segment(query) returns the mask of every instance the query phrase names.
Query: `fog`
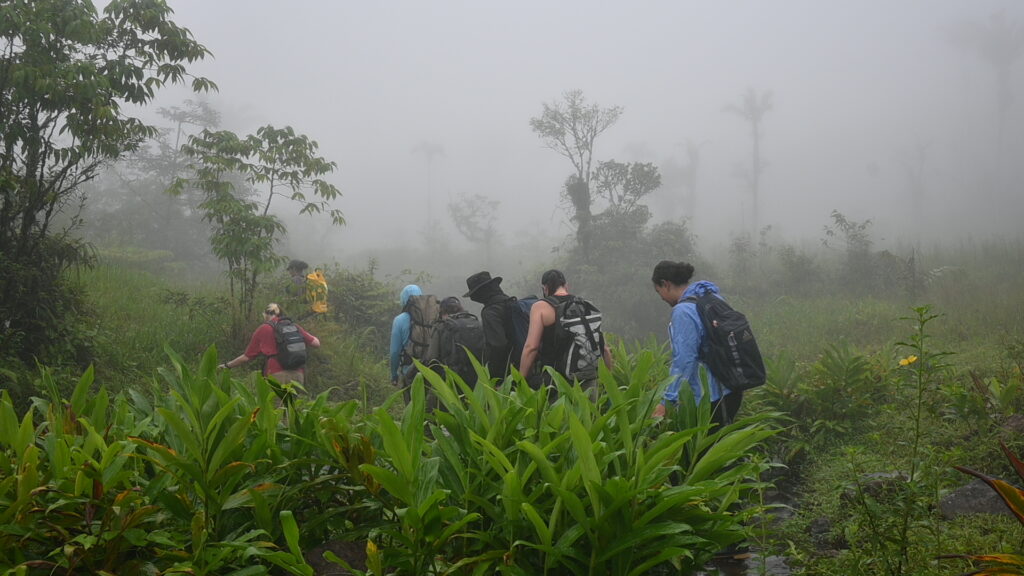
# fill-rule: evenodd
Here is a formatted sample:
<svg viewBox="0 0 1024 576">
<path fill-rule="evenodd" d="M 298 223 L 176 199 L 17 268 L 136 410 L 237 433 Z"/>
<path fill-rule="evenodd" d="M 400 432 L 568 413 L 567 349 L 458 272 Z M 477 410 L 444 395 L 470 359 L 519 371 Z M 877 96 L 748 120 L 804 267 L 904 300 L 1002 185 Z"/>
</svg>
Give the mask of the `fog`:
<svg viewBox="0 0 1024 576">
<path fill-rule="evenodd" d="M 371 2 L 235 0 L 170 0 L 177 21 L 216 55 L 192 69 L 220 85 L 208 100 L 223 113 L 223 128 L 246 134 L 265 124 L 288 125 L 318 141 L 323 155 L 339 164 L 330 179 L 344 194 L 338 203 L 349 223 L 344 229 L 307 221 L 291 226 L 292 244 L 323 243 L 339 261 L 368 250 L 420 242 L 430 220 L 458 243 L 446 206 L 461 195 L 480 194 L 500 202 L 502 238 L 556 243 L 572 230 L 559 196 L 572 165 L 533 134 L 528 121 L 569 90 L 581 89 L 589 102 L 624 108 L 622 118 L 596 140 L 595 160 L 645 161 L 659 165 L 665 185 L 648 199 L 656 220 L 687 218 L 702 247 L 722 243 L 746 229 L 750 200 L 738 172 L 751 164 L 750 126 L 724 109 L 749 90 L 772 93 L 773 105 L 762 123 L 760 224 L 772 226 L 770 234 L 791 242 L 817 242 L 834 209 L 856 221 L 870 219 L 879 242 L 926 242 L 965 238 L 1019 237 L 1018 224 L 1024 216 L 1024 54 L 1024 3 L 986 0 L 822 1 L 456 2 Z M 991 26 L 999 13 L 1015 35 L 1016 57 L 1006 79 L 1010 100 L 1000 121 L 995 67 L 954 38 L 964 31 Z M 696 209 L 686 214 L 678 181 L 689 145 L 700 149 Z M 168 91 L 158 105 L 173 106 L 188 94 Z"/>
</svg>

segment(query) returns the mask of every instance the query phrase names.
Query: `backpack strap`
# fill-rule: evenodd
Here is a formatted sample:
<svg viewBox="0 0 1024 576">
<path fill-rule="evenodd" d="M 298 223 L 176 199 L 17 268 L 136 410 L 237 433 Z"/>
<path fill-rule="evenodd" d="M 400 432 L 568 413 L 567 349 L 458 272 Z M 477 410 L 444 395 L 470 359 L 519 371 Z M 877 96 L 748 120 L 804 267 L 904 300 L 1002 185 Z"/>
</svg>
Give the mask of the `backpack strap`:
<svg viewBox="0 0 1024 576">
<path fill-rule="evenodd" d="M 503 329 L 506 339 L 506 343 L 510 345 L 516 340 L 516 336 L 514 332 L 513 319 L 513 315 L 515 312 L 514 307 L 517 306 L 518 300 L 516 296 L 510 296 L 500 304 L 503 308 Z"/>
<path fill-rule="evenodd" d="M 583 325 L 588 340 L 591 344 L 593 350 L 600 350 L 600 343 L 587 318 L 590 314 L 590 312 L 596 309 L 591 303 L 582 298 L 573 296 L 573 302 L 578 302 L 583 309 Z"/>
<path fill-rule="evenodd" d="M 700 325 L 704 332 L 703 337 L 698 346 L 698 359 L 703 361 L 707 356 L 710 345 L 710 339 L 712 327 L 708 323 L 704 309 L 707 306 L 702 306 L 702 302 L 709 298 L 719 298 L 714 294 L 709 292 L 702 295 L 700 297 L 692 295 L 687 297 L 680 301 L 682 303 L 693 303 L 697 312 Z"/>
</svg>

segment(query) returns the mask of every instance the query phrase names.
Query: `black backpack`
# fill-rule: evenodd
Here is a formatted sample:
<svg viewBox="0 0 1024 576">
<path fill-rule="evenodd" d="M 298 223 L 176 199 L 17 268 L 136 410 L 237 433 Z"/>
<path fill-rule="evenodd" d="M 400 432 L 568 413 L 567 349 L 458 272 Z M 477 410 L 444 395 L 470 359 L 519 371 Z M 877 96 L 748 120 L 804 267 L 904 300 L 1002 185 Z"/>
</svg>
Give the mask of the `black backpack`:
<svg viewBox="0 0 1024 576">
<path fill-rule="evenodd" d="M 683 302 L 694 302 L 705 332 L 705 337 L 700 348 L 700 360 L 704 362 L 716 380 L 730 390 L 735 391 L 747 390 L 764 384 L 766 380 L 766 372 L 761 353 L 749 323 L 745 316 L 716 295 L 708 293 L 700 297 L 687 297 Z"/>
<path fill-rule="evenodd" d="M 562 301 L 552 298 L 544 298 L 555 310 L 555 322 L 552 327 L 555 331 L 555 340 L 557 352 L 553 367 L 570 381 L 574 379 L 584 382 L 593 381 L 597 378 L 598 364 L 603 356 L 604 341 L 601 329 L 602 313 L 592 304 L 576 295 Z"/>
<path fill-rule="evenodd" d="M 295 370 L 305 365 L 307 358 L 307 347 L 302 333 L 298 326 L 286 317 L 280 317 L 276 322 L 270 323 L 273 328 L 278 352 L 276 357 L 280 365 L 287 370 Z"/>
<path fill-rule="evenodd" d="M 465 383 L 472 385 L 476 383 L 476 372 L 468 356 L 467 351 L 479 361 L 483 353 L 484 341 L 483 330 L 479 320 L 476 316 L 468 312 L 459 312 L 441 321 L 435 329 L 440 331 L 441 343 L 438 361 L 460 376 Z"/>
</svg>

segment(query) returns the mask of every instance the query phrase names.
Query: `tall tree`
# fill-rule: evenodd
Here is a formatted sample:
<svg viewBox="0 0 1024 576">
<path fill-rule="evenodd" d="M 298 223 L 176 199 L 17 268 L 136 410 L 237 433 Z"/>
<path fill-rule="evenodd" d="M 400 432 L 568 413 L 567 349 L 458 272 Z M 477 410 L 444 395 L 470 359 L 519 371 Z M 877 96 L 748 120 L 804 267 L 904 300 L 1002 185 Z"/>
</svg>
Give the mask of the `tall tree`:
<svg viewBox="0 0 1024 576">
<path fill-rule="evenodd" d="M 423 156 L 427 164 L 426 194 L 427 202 L 426 206 L 427 210 L 427 225 L 432 227 L 434 222 L 432 205 L 433 189 L 433 167 L 435 159 L 440 158 L 444 158 L 445 154 L 443 146 L 435 142 L 421 141 L 413 148 L 412 153 Z"/>
<path fill-rule="evenodd" d="M 594 148 L 597 137 L 616 122 L 622 114 L 622 108 L 617 106 L 603 108 L 595 103 L 588 103 L 580 89 L 565 92 L 561 101 L 544 103 L 541 115 L 530 119 L 531 128 L 547 146 L 569 159 L 575 170 L 564 185 L 564 193 L 573 209 L 573 218 L 577 226 L 577 243 L 581 246 L 585 258 L 589 258 L 590 226 L 592 222 L 592 207 L 591 185 Z"/>
<path fill-rule="evenodd" d="M 752 147 L 751 154 L 751 165 L 749 170 L 743 170 L 742 175 L 748 186 L 748 190 L 751 198 L 751 212 L 752 216 L 751 231 L 755 233 L 759 230 L 759 212 L 760 180 L 766 166 L 761 156 L 762 122 L 765 114 L 773 108 L 773 98 L 771 92 L 763 92 L 759 93 L 753 88 L 748 88 L 739 103 L 726 105 L 725 110 L 742 118 L 750 126 Z"/>
<path fill-rule="evenodd" d="M 927 193 L 926 170 L 928 158 L 928 144 L 919 141 L 914 148 L 901 163 L 905 177 L 906 187 L 912 208 L 909 212 L 912 216 L 911 225 L 914 238 L 918 242 L 925 223 L 924 217 L 927 206 L 925 199 Z"/>
<path fill-rule="evenodd" d="M 213 82 L 189 75 L 186 66 L 210 55 L 207 49 L 193 39 L 192 34 L 169 19 L 173 11 L 161 0 L 125 0 L 108 3 L 101 16 L 89 0 L 13 0 L 0 3 L 0 266 L 5 272 L 0 282 L 0 314 L 8 324 L 0 332 L 0 349 L 18 349 L 24 356 L 36 355 L 55 338 L 51 332 L 65 326 L 64 310 L 44 309 L 62 297 L 54 291 L 67 267 L 82 259 L 83 253 L 69 235 L 70 228 L 54 229 L 58 218 L 73 227 L 80 219 L 66 213 L 84 205 L 82 185 L 95 177 L 102 165 L 135 149 L 156 130 L 123 108 L 125 104 L 140 106 L 151 102 L 158 89 L 168 84 L 189 84 L 195 92 L 215 89 Z"/>
<path fill-rule="evenodd" d="M 495 225 L 500 201 L 491 199 L 479 194 L 470 196 L 466 194 L 449 203 L 448 208 L 450 216 L 458 232 L 471 244 L 484 246 L 486 262 L 489 266 L 491 258 L 493 245 L 498 236 Z"/>
<path fill-rule="evenodd" d="M 298 203 L 300 214 L 327 214 L 334 225 L 343 225 L 345 221 L 341 211 L 330 206 L 330 202 L 340 197 L 340 191 L 321 177 L 335 171 L 337 164 L 317 155 L 318 144 L 304 135 L 296 134 L 291 127 L 279 129 L 269 125 L 242 139 L 230 131 L 205 131 L 190 138 L 182 151 L 193 160 L 191 178 L 178 178 L 169 192 L 179 194 L 191 184 L 201 191 L 203 199 L 199 206 L 205 217 L 214 227 L 211 243 L 215 255 L 227 263 L 232 295 L 237 298 L 240 321 L 246 321 L 253 316 L 255 293 L 261 276 L 278 268 L 284 259 L 275 253 L 275 247 L 286 228 L 270 210 L 276 197 Z"/>
<path fill-rule="evenodd" d="M 682 185 L 684 189 L 684 195 L 685 217 L 694 220 L 696 216 L 699 175 L 701 161 L 700 152 L 703 143 L 698 144 L 688 140 L 686 145 L 687 155 L 687 159 L 682 171 Z"/>
<path fill-rule="evenodd" d="M 1004 153 L 1004 136 L 1006 121 L 1013 98 L 1011 75 L 1014 66 L 1024 53 L 1024 24 L 1009 20 L 1004 9 L 990 15 L 988 23 L 966 22 L 953 29 L 951 37 L 954 44 L 976 55 L 990 65 L 993 69 L 996 92 L 996 157 L 996 162 L 1002 162 Z"/>
<path fill-rule="evenodd" d="M 156 111 L 165 121 L 155 136 L 105 170 L 89 187 L 90 201 L 84 213 L 82 237 L 111 246 L 128 245 L 162 253 L 179 261 L 194 263 L 209 259 L 209 246 L 206 240 L 209 228 L 195 208 L 199 201 L 194 190 L 177 197 L 166 194 L 167 185 L 186 170 L 187 159 L 179 148 L 182 138 L 203 129 L 216 129 L 219 124 L 219 113 L 206 102 L 188 99 L 181 107 L 160 108 Z"/>
<path fill-rule="evenodd" d="M 622 163 L 611 160 L 599 163 L 593 177 L 596 195 L 602 198 L 608 203 L 608 207 L 611 212 L 622 214 L 634 212 L 641 206 L 640 201 L 646 196 L 661 186 L 661 176 L 657 167 L 651 163 Z"/>
</svg>

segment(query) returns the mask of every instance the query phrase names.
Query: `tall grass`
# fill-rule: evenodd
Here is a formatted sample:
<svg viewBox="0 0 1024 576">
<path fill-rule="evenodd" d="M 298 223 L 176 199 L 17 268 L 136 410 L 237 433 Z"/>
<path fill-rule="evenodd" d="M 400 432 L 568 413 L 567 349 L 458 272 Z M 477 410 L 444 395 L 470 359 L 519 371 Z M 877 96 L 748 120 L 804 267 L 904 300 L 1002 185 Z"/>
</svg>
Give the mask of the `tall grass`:
<svg viewBox="0 0 1024 576">
<path fill-rule="evenodd" d="M 218 285 L 182 285 L 145 271 L 124 267 L 100 266 L 78 275 L 89 304 L 95 355 L 87 360 L 96 366 L 97 374 L 112 390 L 143 385 L 167 362 L 162 350 L 168 345 L 186 358 L 197 357 L 210 345 L 215 345 L 228 360 L 244 351 L 248 338 L 230 339 L 231 308 Z M 374 406 L 382 404 L 390 392 L 384 357 L 366 353 L 377 346 L 366 343 L 372 334 L 347 330 L 329 318 L 313 317 L 301 323 L 322 340 L 322 347 L 311 354 L 308 366 L 306 388 L 312 396 L 330 389 L 335 400 L 367 397 Z M 248 371 L 260 370 L 262 359 L 245 366 Z M 254 318 L 250 328 L 255 329 L 260 321 Z"/>
<path fill-rule="evenodd" d="M 96 366 L 98 376 L 113 390 L 148 379 L 161 366 L 167 363 L 162 349 L 167 345 L 189 357 L 199 356 L 210 344 L 225 344 L 223 340 L 230 317 L 230 307 L 219 297 L 215 286 L 175 286 L 172 282 L 141 270 L 119 267 L 100 266 L 80 273 L 79 280 L 85 288 L 89 315 L 94 323 L 95 358 L 90 359 Z"/>
</svg>

